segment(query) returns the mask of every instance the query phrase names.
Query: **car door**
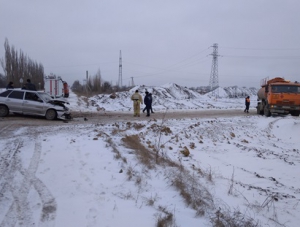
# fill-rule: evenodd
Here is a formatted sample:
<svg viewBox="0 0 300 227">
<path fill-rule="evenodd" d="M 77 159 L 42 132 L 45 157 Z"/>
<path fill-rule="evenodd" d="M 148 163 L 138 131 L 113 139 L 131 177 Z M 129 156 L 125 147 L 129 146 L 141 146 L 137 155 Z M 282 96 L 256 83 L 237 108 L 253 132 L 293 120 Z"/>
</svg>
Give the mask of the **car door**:
<svg viewBox="0 0 300 227">
<path fill-rule="evenodd" d="M 23 105 L 23 110 L 22 108 L 23 114 L 34 115 L 44 115 L 45 113 L 44 107 L 45 105 L 44 101 L 40 98 L 36 92 L 34 92 L 26 91 L 25 94 Z"/>
<path fill-rule="evenodd" d="M 16 113 L 22 113 L 23 99 L 24 95 L 24 91 L 20 90 L 15 90 L 11 92 L 6 99 L 5 102 L 7 105 L 10 111 Z"/>
</svg>

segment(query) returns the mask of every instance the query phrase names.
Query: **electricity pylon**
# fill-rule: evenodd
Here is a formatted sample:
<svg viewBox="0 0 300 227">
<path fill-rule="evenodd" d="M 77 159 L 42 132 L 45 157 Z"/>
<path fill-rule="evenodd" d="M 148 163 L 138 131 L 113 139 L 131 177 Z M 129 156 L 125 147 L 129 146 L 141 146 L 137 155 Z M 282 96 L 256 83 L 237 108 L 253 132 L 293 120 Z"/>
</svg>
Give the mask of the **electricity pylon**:
<svg viewBox="0 0 300 227">
<path fill-rule="evenodd" d="M 211 73 L 210 77 L 209 86 L 212 92 L 213 96 L 219 97 L 218 90 L 219 85 L 218 76 L 218 56 L 221 56 L 219 55 L 218 54 L 218 44 L 216 43 L 212 46 L 213 48 L 213 53 L 211 54 L 209 54 L 213 56 L 212 62 Z"/>
</svg>

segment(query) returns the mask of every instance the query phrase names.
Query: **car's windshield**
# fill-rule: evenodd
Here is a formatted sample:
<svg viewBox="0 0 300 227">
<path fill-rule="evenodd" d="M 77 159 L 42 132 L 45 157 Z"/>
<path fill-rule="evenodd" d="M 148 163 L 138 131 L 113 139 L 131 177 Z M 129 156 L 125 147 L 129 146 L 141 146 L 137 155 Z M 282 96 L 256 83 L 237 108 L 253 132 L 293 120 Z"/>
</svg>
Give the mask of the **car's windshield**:
<svg viewBox="0 0 300 227">
<path fill-rule="evenodd" d="M 298 93 L 299 95 L 300 91 L 300 86 L 288 85 L 272 85 L 272 93 Z"/>
<path fill-rule="evenodd" d="M 42 98 L 43 100 L 47 102 L 53 99 L 48 93 L 39 93 L 39 94 Z"/>
</svg>

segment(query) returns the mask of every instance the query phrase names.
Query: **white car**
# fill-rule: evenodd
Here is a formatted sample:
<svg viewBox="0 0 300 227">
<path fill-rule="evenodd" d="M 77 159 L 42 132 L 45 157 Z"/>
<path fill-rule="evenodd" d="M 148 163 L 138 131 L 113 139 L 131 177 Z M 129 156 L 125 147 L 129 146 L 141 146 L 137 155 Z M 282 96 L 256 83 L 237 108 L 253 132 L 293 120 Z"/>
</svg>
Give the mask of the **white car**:
<svg viewBox="0 0 300 227">
<path fill-rule="evenodd" d="M 44 92 L 33 91 L 29 90 L 23 90 L 11 89 L 0 93 L 0 117 L 6 117 L 10 112 L 13 113 L 28 115 L 44 116 L 47 120 L 53 120 L 57 118 L 60 119 L 71 119 L 71 115 L 69 111 L 69 108 L 64 105 L 69 103 L 63 100 L 58 99 L 54 99 L 48 94 Z"/>
</svg>

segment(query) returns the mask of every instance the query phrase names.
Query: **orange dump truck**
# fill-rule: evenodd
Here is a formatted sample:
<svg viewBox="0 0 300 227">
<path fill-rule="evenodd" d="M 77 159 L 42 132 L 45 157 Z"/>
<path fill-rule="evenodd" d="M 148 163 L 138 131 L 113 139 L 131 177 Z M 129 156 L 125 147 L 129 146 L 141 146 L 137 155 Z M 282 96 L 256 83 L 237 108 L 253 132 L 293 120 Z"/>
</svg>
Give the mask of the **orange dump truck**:
<svg viewBox="0 0 300 227">
<path fill-rule="evenodd" d="M 296 81 L 295 82 L 291 82 L 279 77 L 277 77 L 269 80 L 268 78 L 262 80 L 260 89 L 257 94 L 258 98 L 257 109 L 257 114 L 264 115 L 268 117 L 274 114 L 290 114 L 293 116 L 299 116 L 300 110 L 300 83 Z"/>
</svg>

